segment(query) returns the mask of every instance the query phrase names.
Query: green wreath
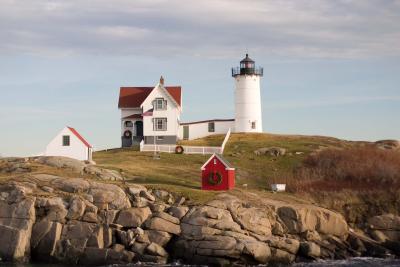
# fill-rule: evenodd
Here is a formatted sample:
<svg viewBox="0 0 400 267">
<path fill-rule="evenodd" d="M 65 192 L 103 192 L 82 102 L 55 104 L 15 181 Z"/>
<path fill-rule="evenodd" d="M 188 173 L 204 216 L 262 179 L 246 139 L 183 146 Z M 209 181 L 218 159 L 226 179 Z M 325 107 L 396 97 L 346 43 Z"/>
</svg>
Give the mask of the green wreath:
<svg viewBox="0 0 400 267">
<path fill-rule="evenodd" d="M 222 175 L 218 172 L 210 172 L 208 179 L 208 183 L 211 185 L 217 185 L 221 184 L 222 180 Z"/>
</svg>

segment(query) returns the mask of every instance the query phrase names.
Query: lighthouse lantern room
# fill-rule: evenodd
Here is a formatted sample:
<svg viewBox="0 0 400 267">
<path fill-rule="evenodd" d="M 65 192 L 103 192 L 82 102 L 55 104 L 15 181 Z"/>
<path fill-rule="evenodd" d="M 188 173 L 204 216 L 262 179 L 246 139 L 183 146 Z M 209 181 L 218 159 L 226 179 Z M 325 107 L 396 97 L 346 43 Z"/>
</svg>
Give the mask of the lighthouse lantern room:
<svg viewBox="0 0 400 267">
<path fill-rule="evenodd" d="M 262 132 L 261 98 L 260 93 L 260 79 L 263 75 L 263 68 L 255 66 L 255 62 L 246 53 L 246 57 L 240 62 L 240 67 L 232 68 L 232 76 L 235 80 L 235 132 Z"/>
</svg>

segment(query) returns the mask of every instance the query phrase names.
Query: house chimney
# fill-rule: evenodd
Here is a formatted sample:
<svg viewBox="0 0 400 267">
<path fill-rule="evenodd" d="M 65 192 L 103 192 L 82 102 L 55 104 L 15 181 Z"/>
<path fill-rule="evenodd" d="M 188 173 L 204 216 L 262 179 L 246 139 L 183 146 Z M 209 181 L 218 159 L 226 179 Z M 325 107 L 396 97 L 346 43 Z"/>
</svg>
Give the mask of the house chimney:
<svg viewBox="0 0 400 267">
<path fill-rule="evenodd" d="M 162 75 L 160 78 L 160 84 L 163 85 L 164 85 L 164 79 Z"/>
</svg>

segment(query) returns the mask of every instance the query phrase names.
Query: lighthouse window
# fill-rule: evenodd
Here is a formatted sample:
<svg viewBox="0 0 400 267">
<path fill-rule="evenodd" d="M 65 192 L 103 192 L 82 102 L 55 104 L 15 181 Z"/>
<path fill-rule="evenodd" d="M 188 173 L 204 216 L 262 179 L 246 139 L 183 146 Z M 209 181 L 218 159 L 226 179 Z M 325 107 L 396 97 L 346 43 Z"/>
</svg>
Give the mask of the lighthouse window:
<svg viewBox="0 0 400 267">
<path fill-rule="evenodd" d="M 154 121 L 154 130 L 157 131 L 166 131 L 167 129 L 167 118 L 155 118 Z"/>
<path fill-rule="evenodd" d="M 157 98 L 155 99 L 157 100 L 153 101 L 153 105 L 155 108 L 155 110 L 165 110 L 167 105 L 167 101 L 162 98 Z"/>
<path fill-rule="evenodd" d="M 251 123 L 251 127 L 252 129 L 256 129 L 256 122 L 254 121 L 252 122 Z"/>
<path fill-rule="evenodd" d="M 215 132 L 215 123 L 213 122 L 209 122 L 208 125 L 208 132 Z"/>
<path fill-rule="evenodd" d="M 63 146 L 70 146 L 70 136 L 68 135 L 66 135 L 62 137 L 62 142 Z"/>
</svg>

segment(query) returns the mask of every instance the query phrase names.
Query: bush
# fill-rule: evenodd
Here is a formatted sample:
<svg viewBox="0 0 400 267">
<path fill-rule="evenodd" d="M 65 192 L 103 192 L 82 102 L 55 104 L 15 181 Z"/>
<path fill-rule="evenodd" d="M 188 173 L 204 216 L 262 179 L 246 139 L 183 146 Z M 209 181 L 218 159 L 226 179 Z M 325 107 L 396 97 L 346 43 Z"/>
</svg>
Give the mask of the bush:
<svg viewBox="0 0 400 267">
<path fill-rule="evenodd" d="M 290 190 L 294 192 L 319 190 L 328 191 L 336 191 L 344 189 L 353 189 L 361 191 L 367 190 L 386 189 L 396 189 L 400 187 L 400 152 L 393 150 L 385 150 L 372 146 L 366 146 L 343 149 L 328 149 L 312 154 L 305 158 L 301 167 L 295 170 L 291 178 L 288 182 Z"/>
</svg>

